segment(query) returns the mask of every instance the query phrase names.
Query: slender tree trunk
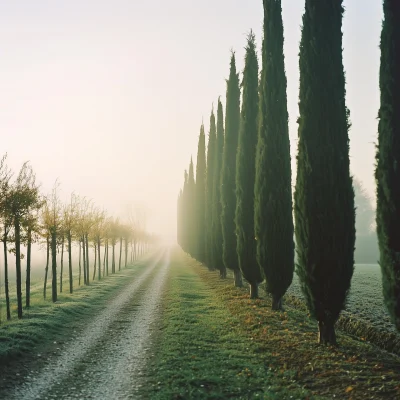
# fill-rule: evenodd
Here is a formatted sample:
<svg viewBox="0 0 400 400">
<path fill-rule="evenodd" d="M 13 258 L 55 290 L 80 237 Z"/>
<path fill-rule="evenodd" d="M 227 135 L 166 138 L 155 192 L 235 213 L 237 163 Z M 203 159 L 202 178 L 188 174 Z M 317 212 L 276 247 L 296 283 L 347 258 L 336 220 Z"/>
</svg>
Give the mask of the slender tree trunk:
<svg viewBox="0 0 400 400">
<path fill-rule="evenodd" d="M 73 291 L 73 283 L 72 264 L 72 241 L 71 234 L 69 231 L 67 236 L 68 244 L 68 254 L 69 272 L 69 280 L 70 292 L 72 295 Z"/>
<path fill-rule="evenodd" d="M 10 320 L 11 318 L 10 305 L 9 290 L 8 269 L 8 256 L 7 241 L 7 237 L 5 234 L 4 239 L 3 245 L 4 253 L 4 264 L 5 284 L 5 290 L 6 304 L 6 308 L 7 320 Z M 5 230 L 6 232 L 6 228 L 4 228 Z"/>
<path fill-rule="evenodd" d="M 115 243 L 112 243 L 112 272 L 114 275 L 115 271 Z"/>
<path fill-rule="evenodd" d="M 133 256 L 133 260 L 134 262 L 137 258 L 137 244 L 135 239 L 134 243 Z"/>
<path fill-rule="evenodd" d="M 119 261 L 119 272 L 121 269 L 122 253 L 122 246 L 123 238 L 120 238 L 120 246 Z"/>
<path fill-rule="evenodd" d="M 99 237 L 98 240 L 97 246 L 98 256 L 98 280 L 101 280 L 101 241 Z"/>
<path fill-rule="evenodd" d="M 127 263 L 128 247 L 128 241 L 125 237 L 125 268 L 127 267 Z"/>
<path fill-rule="evenodd" d="M 49 235 L 47 232 L 46 239 L 46 263 L 45 272 L 44 283 L 44 287 L 43 296 L 45 300 L 46 298 L 47 280 L 48 276 L 48 272 L 50 253 L 50 240 Z"/>
<path fill-rule="evenodd" d="M 86 260 L 86 250 L 85 241 L 85 237 L 83 234 L 82 241 L 82 256 L 83 263 L 82 265 L 84 277 L 84 285 L 88 284 L 87 283 L 87 279 Z"/>
<path fill-rule="evenodd" d="M 327 345 L 331 345 L 335 346 L 337 344 L 336 339 L 336 335 L 334 325 L 335 324 L 330 321 L 320 321 L 318 322 L 319 326 L 319 343 L 322 344 Z"/>
<path fill-rule="evenodd" d="M 30 306 L 30 296 L 31 266 L 31 248 L 32 234 L 31 227 L 28 227 L 27 236 L 27 254 L 26 275 L 26 307 L 29 308 Z"/>
<path fill-rule="evenodd" d="M 57 241 L 56 243 L 57 238 L 55 230 L 51 233 L 51 242 L 52 264 L 52 299 L 53 303 L 57 301 Z"/>
<path fill-rule="evenodd" d="M 81 269 L 82 271 L 81 264 L 81 240 L 79 240 L 79 279 L 78 277 L 79 281 L 79 287 L 81 284 Z"/>
<path fill-rule="evenodd" d="M 18 218 L 15 218 L 14 228 L 15 234 L 15 244 L 16 266 L 16 278 L 17 296 L 17 300 L 18 318 L 21 319 L 23 314 L 22 307 L 22 286 L 21 265 L 20 242 L 20 222 Z"/>
<path fill-rule="evenodd" d="M 243 287 L 243 285 L 242 274 L 240 270 L 234 270 L 234 277 L 235 287 Z"/>
<path fill-rule="evenodd" d="M 272 295 L 272 310 L 277 311 L 283 311 L 282 297 L 277 297 L 276 295 Z"/>
<path fill-rule="evenodd" d="M 87 279 L 87 283 L 85 284 L 89 285 L 90 276 L 89 271 L 89 249 L 88 238 L 88 234 L 86 234 L 86 261 L 87 275 L 86 273 Z"/>
<path fill-rule="evenodd" d="M 96 274 L 97 258 L 97 245 L 95 242 L 94 246 L 94 250 L 95 256 L 94 263 L 93 276 L 92 281 L 94 281 Z"/>
<path fill-rule="evenodd" d="M 257 299 L 259 298 L 258 289 L 258 284 L 254 282 L 252 283 L 250 283 L 250 299 Z"/>
<path fill-rule="evenodd" d="M 61 252 L 60 269 L 60 293 L 62 293 L 63 287 L 63 263 L 64 249 L 64 245 L 65 237 L 63 234 L 62 239 Z"/>
<path fill-rule="evenodd" d="M 106 274 L 108 277 L 109 273 L 109 248 L 108 241 L 107 239 L 106 248 Z"/>
<path fill-rule="evenodd" d="M 220 279 L 226 279 L 227 277 L 227 272 L 225 267 L 222 267 L 220 270 Z"/>
<path fill-rule="evenodd" d="M 105 276 L 106 270 L 106 257 L 107 253 L 106 246 L 106 240 L 104 245 L 105 249 L 104 247 L 104 253 L 103 268 L 103 277 Z"/>
</svg>

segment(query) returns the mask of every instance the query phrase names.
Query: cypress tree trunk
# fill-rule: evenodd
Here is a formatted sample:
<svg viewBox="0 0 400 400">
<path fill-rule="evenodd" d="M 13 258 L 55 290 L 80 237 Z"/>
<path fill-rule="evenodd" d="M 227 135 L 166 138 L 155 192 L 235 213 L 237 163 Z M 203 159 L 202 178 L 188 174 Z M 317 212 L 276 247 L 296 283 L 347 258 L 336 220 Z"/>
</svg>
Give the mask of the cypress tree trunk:
<svg viewBox="0 0 400 400">
<path fill-rule="evenodd" d="M 63 233 L 62 239 L 61 252 L 60 269 L 60 293 L 62 293 L 63 289 L 63 266 L 64 250 L 64 246 L 65 236 Z"/>
<path fill-rule="evenodd" d="M 47 233 L 46 238 L 46 265 L 45 270 L 44 285 L 43 296 L 45 300 L 46 298 L 47 285 L 48 271 L 50 254 L 50 240 L 49 233 Z"/>
<path fill-rule="evenodd" d="M 213 213 L 214 191 L 214 184 L 213 180 L 215 172 L 216 134 L 216 124 L 214 110 L 212 110 L 210 118 L 210 127 L 207 151 L 206 185 L 206 194 L 205 198 L 206 202 L 205 207 L 205 261 L 210 271 L 216 270 L 213 260 Z"/>
<path fill-rule="evenodd" d="M 8 257 L 7 240 L 7 236 L 5 232 L 4 237 L 3 245 L 4 257 L 4 268 L 5 284 L 5 288 L 6 308 L 7 320 L 10 320 L 11 318 L 10 306 L 9 289 L 8 267 Z M 7 232 L 6 229 L 8 228 L 4 227 L 4 231 Z"/>
<path fill-rule="evenodd" d="M 89 268 L 90 270 L 89 259 L 89 249 L 88 234 L 86 234 L 86 264 L 87 272 L 86 274 L 87 280 L 86 284 L 89 285 L 90 276 L 89 272 L 90 274 Z"/>
<path fill-rule="evenodd" d="M 57 301 L 57 240 L 56 233 L 54 229 L 51 233 L 51 242 L 52 264 L 52 301 L 55 302 Z"/>
<path fill-rule="evenodd" d="M 223 156 L 224 140 L 224 121 L 223 108 L 220 99 L 218 99 L 217 120 L 217 127 L 216 146 L 214 164 L 213 185 L 212 225 L 212 239 L 213 243 L 212 250 L 212 263 L 215 268 L 219 270 L 221 280 L 226 278 L 226 269 L 224 264 L 222 255 L 223 253 L 223 241 L 221 221 L 222 208 L 221 201 L 221 173 Z"/>
<path fill-rule="evenodd" d="M 69 231 L 67 235 L 68 243 L 68 255 L 69 273 L 69 280 L 70 292 L 72 295 L 73 291 L 73 282 L 72 263 L 72 241 L 71 232 Z"/>
<path fill-rule="evenodd" d="M 109 249 L 108 240 L 107 238 L 106 247 L 106 273 L 108 277 L 109 274 Z"/>
<path fill-rule="evenodd" d="M 225 267 L 235 272 L 235 285 L 241 285 L 241 279 L 237 278 L 240 272 L 237 254 L 236 250 L 237 246 L 236 239 L 235 214 L 236 206 L 236 158 L 238 142 L 240 119 L 240 99 L 239 76 L 236 70 L 235 54 L 232 54 L 230 66 L 230 74 L 227 83 L 226 106 L 225 138 L 223 156 L 221 186 L 221 195 L 222 211 L 221 220 L 223 240 L 223 260 Z"/>
<path fill-rule="evenodd" d="M 195 188 L 196 192 L 195 196 L 196 204 L 195 214 L 196 244 L 196 258 L 202 263 L 206 262 L 206 203 L 206 165 L 205 142 L 205 138 L 204 125 L 202 124 L 199 137 L 196 170 L 196 184 Z"/>
<path fill-rule="evenodd" d="M 97 244 L 98 258 L 98 280 L 101 280 L 101 241 L 99 236 Z"/>
<path fill-rule="evenodd" d="M 348 112 L 345 102 L 345 81 L 342 58 L 342 16 L 344 11 L 341 0 L 306 0 L 300 49 L 300 68 L 299 135 L 297 165 L 297 177 L 295 195 L 295 227 L 298 261 L 297 270 L 307 305 L 311 315 L 318 321 L 320 328 L 320 344 L 335 344 L 334 325 L 343 309 L 350 286 L 354 265 L 355 223 L 354 194 L 349 166 L 349 127 Z"/>
<path fill-rule="evenodd" d="M 377 165 L 375 174 L 377 185 L 377 212 L 376 217 L 380 254 L 380 265 L 382 273 L 383 291 L 385 303 L 392 320 L 399 332 L 400 330 L 400 200 L 400 173 L 398 165 L 400 158 L 400 15 L 400 3 L 395 0 L 385 0 L 383 4 L 384 12 L 384 19 L 381 36 L 381 56 L 380 79 L 381 100 L 379 115 L 379 127 L 377 159 Z"/>
<path fill-rule="evenodd" d="M 31 250 L 32 234 L 31 227 L 28 227 L 27 234 L 27 255 L 26 276 L 26 307 L 29 308 L 30 306 L 30 291 L 31 271 Z"/>
<path fill-rule="evenodd" d="M 120 240 L 120 245 L 119 260 L 119 271 L 121 270 L 122 254 L 122 243 L 123 239 L 121 237 Z"/>
<path fill-rule="evenodd" d="M 105 276 L 106 270 L 106 255 L 107 253 L 106 242 L 105 240 L 104 251 L 103 267 L 103 277 Z"/>
<path fill-rule="evenodd" d="M 251 32 L 248 37 L 248 41 L 246 49 L 245 64 L 242 86 L 243 92 L 243 103 L 241 113 L 241 120 L 239 138 L 239 143 L 236 163 L 236 207 L 235 218 L 237 242 L 237 254 L 240 270 L 252 289 L 250 295 L 251 299 L 257 297 L 258 284 L 262 282 L 262 278 L 259 266 L 256 259 L 256 243 L 254 231 L 254 195 L 255 173 L 255 159 L 257 138 L 258 116 L 258 63 L 256 51 L 255 35 Z"/>
</svg>

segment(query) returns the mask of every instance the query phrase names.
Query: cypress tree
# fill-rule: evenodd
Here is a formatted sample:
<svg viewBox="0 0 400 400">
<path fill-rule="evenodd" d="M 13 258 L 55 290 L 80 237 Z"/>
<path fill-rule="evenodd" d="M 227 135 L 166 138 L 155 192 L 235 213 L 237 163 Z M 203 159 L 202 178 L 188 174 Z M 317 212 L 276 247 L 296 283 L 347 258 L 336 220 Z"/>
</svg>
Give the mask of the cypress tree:
<svg viewBox="0 0 400 400">
<path fill-rule="evenodd" d="M 319 342 L 326 344 L 336 344 L 334 325 L 345 303 L 350 286 L 354 267 L 355 224 L 354 193 L 349 168 L 349 127 L 348 112 L 345 102 L 345 79 L 342 58 L 342 21 L 344 9 L 341 0 L 306 0 L 300 48 L 300 65 L 299 136 L 297 164 L 297 178 L 295 192 L 295 229 L 298 259 L 297 271 L 309 311 L 319 324 Z"/>
<path fill-rule="evenodd" d="M 235 286 L 242 286 L 242 282 L 236 249 L 236 232 L 235 221 L 236 199 L 236 157 L 238 142 L 240 119 L 240 97 L 239 76 L 236 70 L 235 54 L 232 53 L 230 65 L 230 74 L 227 83 L 225 131 L 221 184 L 221 195 L 222 213 L 221 218 L 223 241 L 223 261 L 226 268 L 233 270 L 235 278 Z"/>
<path fill-rule="evenodd" d="M 221 279 L 226 279 L 226 269 L 223 260 L 223 241 L 221 221 L 222 208 L 221 201 L 221 175 L 224 144 L 224 122 L 223 107 L 220 99 L 218 99 L 217 118 L 217 128 L 214 161 L 213 186 L 212 222 L 212 240 L 213 244 L 212 249 L 212 263 L 213 267 L 219 270 Z"/>
<path fill-rule="evenodd" d="M 292 210 L 291 172 L 290 147 L 288 125 L 287 96 L 286 92 L 287 84 L 284 62 L 283 46 L 284 42 L 281 0 L 264 0 L 264 34 L 262 54 L 263 63 L 260 92 L 259 132 L 257 146 L 255 198 L 255 232 L 257 240 L 257 259 L 266 281 L 266 289 L 272 296 L 272 308 L 278 310 L 282 308 L 282 298 L 292 281 L 294 269 L 294 243 L 293 236 L 294 232 Z"/>
<path fill-rule="evenodd" d="M 263 280 L 261 274 L 256 258 L 256 242 L 254 232 L 254 194 L 255 172 L 255 159 L 257 139 L 258 93 L 258 63 L 256 51 L 255 35 L 251 32 L 248 37 L 247 42 L 242 88 L 243 92 L 243 102 L 241 112 L 241 117 L 237 157 L 236 182 L 236 195 L 237 199 L 235 221 L 236 225 L 237 243 L 237 253 L 240 269 L 244 278 L 250 283 L 250 298 L 258 298 L 258 286 Z"/>
<path fill-rule="evenodd" d="M 201 126 L 198 144 L 198 148 L 196 168 L 195 203 L 196 208 L 195 210 L 196 214 L 195 217 L 196 227 L 195 225 L 196 233 L 196 259 L 203 263 L 205 262 L 206 228 L 205 211 L 206 203 L 206 161 L 205 136 L 204 125 L 202 124 Z"/>
<path fill-rule="evenodd" d="M 188 173 L 186 169 L 184 172 L 184 184 L 182 192 L 181 205 L 181 214 L 182 222 L 181 222 L 182 248 L 186 253 L 189 253 L 189 231 L 188 226 L 189 222 L 188 207 Z"/>
<path fill-rule="evenodd" d="M 379 115 L 379 128 L 376 171 L 375 175 L 377 184 L 377 212 L 376 216 L 380 255 L 380 264 L 382 273 L 384 301 L 396 328 L 400 331 L 400 170 L 398 165 L 400 158 L 400 4 L 398 0 L 386 0 L 383 2 L 384 18 L 381 36 L 381 56 L 380 79 L 381 101 Z"/>
<path fill-rule="evenodd" d="M 210 129 L 208 141 L 207 152 L 207 161 L 206 184 L 206 220 L 205 224 L 206 234 L 206 264 L 211 271 L 215 269 L 213 262 L 212 256 L 213 240 L 212 236 L 213 234 L 212 211 L 214 198 L 214 184 L 213 180 L 215 172 L 215 168 L 214 167 L 215 163 L 216 139 L 216 127 L 214 111 L 212 110 L 210 118 Z"/>
<path fill-rule="evenodd" d="M 192 157 L 191 159 L 189 169 L 188 181 L 187 190 L 188 192 L 186 200 L 187 202 L 187 225 L 188 247 L 188 251 L 191 256 L 195 258 L 196 256 L 197 231 L 196 222 L 196 211 L 197 207 L 196 202 L 196 185 L 194 177 L 194 167 Z"/>
</svg>

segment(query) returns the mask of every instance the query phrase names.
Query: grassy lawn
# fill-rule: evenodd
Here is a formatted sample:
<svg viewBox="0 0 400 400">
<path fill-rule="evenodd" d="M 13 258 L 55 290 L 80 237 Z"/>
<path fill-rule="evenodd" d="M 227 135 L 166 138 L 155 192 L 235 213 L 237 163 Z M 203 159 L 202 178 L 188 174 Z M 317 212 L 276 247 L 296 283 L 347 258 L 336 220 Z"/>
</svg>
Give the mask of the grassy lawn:
<svg viewBox="0 0 400 400">
<path fill-rule="evenodd" d="M 31 305 L 30 309 L 24 309 L 24 317 L 21 321 L 16 318 L 16 300 L 12 299 L 13 316 L 11 321 L 6 321 L 3 316 L 0 326 L 0 367 L 7 362 L 16 361 L 21 356 L 28 358 L 33 352 L 38 353 L 41 345 L 47 345 L 55 340 L 59 343 L 69 338 L 72 332 L 80 327 L 97 310 L 105 306 L 109 298 L 128 282 L 130 277 L 140 272 L 146 265 L 147 257 L 133 265 L 101 280 L 90 282 L 90 286 L 78 286 L 74 281 L 74 293 L 69 295 L 69 285 L 65 284 L 63 293 L 59 293 L 57 303 L 51 303 L 51 282 L 48 283 L 47 292 L 47 300 L 43 300 L 43 292 L 42 283 L 35 284 L 32 289 Z"/>
<path fill-rule="evenodd" d="M 399 359 L 364 342 L 343 334 L 338 334 L 339 348 L 323 347 L 316 344 L 317 332 L 316 323 L 308 318 L 305 312 L 290 307 L 283 313 L 272 312 L 269 298 L 253 301 L 249 300 L 247 290 L 234 288 L 232 279 L 220 280 L 216 273 L 208 272 L 206 268 L 177 250 L 172 257 L 169 287 L 165 303 L 164 324 L 153 362 L 148 373 L 148 383 L 143 391 L 144 398 L 161 399 L 224 399 L 228 398 L 247 399 L 259 398 L 268 399 L 392 399 L 400 397 Z"/>
</svg>

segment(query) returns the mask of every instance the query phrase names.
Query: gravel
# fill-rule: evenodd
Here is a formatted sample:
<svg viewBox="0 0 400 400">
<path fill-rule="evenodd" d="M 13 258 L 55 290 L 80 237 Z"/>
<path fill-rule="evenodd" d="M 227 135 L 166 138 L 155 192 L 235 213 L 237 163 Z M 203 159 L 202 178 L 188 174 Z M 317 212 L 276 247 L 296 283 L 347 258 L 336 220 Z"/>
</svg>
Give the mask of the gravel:
<svg viewBox="0 0 400 400">
<path fill-rule="evenodd" d="M 147 361 L 151 355 L 152 334 L 157 328 L 157 324 L 160 320 L 162 295 L 169 265 L 169 249 L 155 259 L 149 261 L 148 267 L 127 286 L 118 296 L 113 299 L 105 309 L 91 320 L 83 332 L 78 333 L 70 342 L 49 360 L 41 371 L 29 374 L 21 384 L 8 399 L 108 399 L 129 399 L 137 397 L 136 392 L 143 383 L 142 375 L 144 374 Z"/>
</svg>

